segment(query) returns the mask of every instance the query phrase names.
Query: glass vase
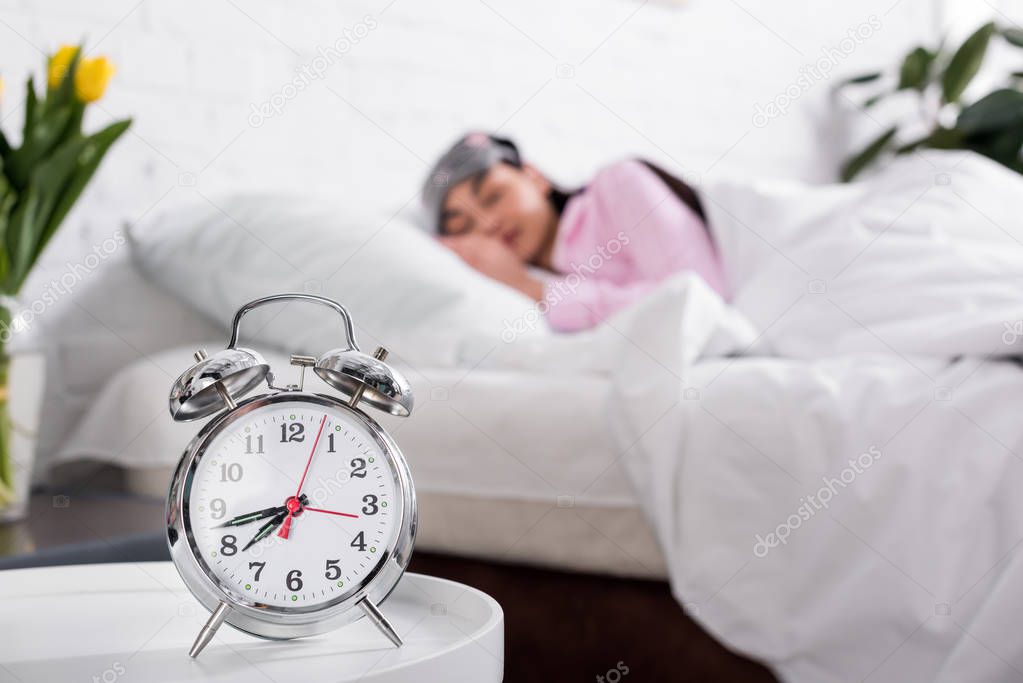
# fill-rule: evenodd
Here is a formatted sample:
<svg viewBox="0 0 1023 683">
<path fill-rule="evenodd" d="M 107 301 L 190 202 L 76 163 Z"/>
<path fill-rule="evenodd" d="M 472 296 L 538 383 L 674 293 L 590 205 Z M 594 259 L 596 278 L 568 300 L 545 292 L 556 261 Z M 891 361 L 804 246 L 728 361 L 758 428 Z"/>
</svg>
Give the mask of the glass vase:
<svg viewBox="0 0 1023 683">
<path fill-rule="evenodd" d="M 17 324 L 12 322 L 20 309 L 15 301 L 7 297 L 0 297 L 0 523 L 20 520 L 27 515 L 42 394 L 44 377 L 44 356 L 40 353 L 30 352 L 23 349 L 13 350 L 10 343 Z"/>
</svg>

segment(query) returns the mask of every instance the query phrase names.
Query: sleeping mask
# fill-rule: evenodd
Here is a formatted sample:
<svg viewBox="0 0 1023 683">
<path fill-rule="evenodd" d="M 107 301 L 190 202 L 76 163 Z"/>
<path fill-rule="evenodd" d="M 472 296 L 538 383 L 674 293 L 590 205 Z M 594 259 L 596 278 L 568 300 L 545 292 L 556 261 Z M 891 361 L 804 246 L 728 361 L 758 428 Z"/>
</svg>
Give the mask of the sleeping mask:
<svg viewBox="0 0 1023 683">
<path fill-rule="evenodd" d="M 520 168 L 522 164 L 518 148 L 509 140 L 481 132 L 472 132 L 459 139 L 435 164 L 425 182 L 421 191 L 422 202 L 427 214 L 431 230 L 439 233 L 442 208 L 449 189 L 461 182 L 489 169 L 499 163 L 507 163 Z"/>
</svg>

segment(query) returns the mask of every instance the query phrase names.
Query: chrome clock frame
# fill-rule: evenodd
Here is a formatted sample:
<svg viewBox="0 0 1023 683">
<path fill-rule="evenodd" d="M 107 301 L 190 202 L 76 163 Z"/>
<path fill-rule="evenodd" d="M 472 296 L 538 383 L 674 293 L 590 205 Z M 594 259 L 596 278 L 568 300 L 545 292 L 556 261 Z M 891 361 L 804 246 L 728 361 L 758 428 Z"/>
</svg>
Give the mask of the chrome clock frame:
<svg viewBox="0 0 1023 683">
<path fill-rule="evenodd" d="M 208 423 L 186 448 L 172 481 L 167 509 L 167 541 L 174 564 L 186 585 L 203 605 L 211 611 L 222 610 L 223 620 L 238 630 L 267 639 L 289 639 L 323 633 L 355 621 L 367 614 L 373 619 L 373 609 L 386 599 L 401 578 L 411 558 L 418 522 L 416 496 L 408 465 L 398 446 L 376 421 L 357 408 L 328 395 L 285 390 L 247 399 Z M 196 547 L 189 517 L 189 500 L 195 472 L 211 443 L 233 423 L 259 408 L 285 402 L 299 402 L 332 408 L 347 414 L 369 432 L 391 470 L 397 484 L 401 507 L 398 525 L 376 565 L 363 580 L 335 599 L 312 606 L 290 608 L 267 605 L 254 600 L 221 583 L 211 572 Z"/>
</svg>

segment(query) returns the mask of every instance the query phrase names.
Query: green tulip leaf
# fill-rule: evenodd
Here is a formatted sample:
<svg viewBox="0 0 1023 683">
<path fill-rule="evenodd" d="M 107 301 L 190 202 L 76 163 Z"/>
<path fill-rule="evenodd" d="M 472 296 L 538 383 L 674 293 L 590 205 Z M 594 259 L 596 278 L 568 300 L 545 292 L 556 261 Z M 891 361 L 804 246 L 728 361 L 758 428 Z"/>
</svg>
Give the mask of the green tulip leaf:
<svg viewBox="0 0 1023 683">
<path fill-rule="evenodd" d="M 989 23 L 982 26 L 966 39 L 952 57 L 946 68 L 941 81 L 943 97 L 946 102 L 955 102 L 959 99 L 981 67 L 992 35 L 995 30 L 995 23 Z"/>
<path fill-rule="evenodd" d="M 40 238 L 48 217 L 59 200 L 59 194 L 73 172 L 75 158 L 85 146 L 85 139 L 81 138 L 66 143 L 49 158 L 39 163 L 32 171 L 28 191 L 22 194 L 21 200 L 15 210 L 12 228 L 5 235 L 5 246 L 11 261 L 8 286 L 15 292 L 33 263 L 33 256 L 36 244 Z"/>
<path fill-rule="evenodd" d="M 6 249 L 3 245 L 3 236 L 6 235 L 13 207 L 17 199 L 17 196 L 13 189 L 2 175 L 0 175 L 0 283 L 6 282 L 7 275 L 9 271 L 9 264 Z"/>
<path fill-rule="evenodd" d="M 34 262 L 38 244 L 43 236 L 48 220 L 61 198 L 61 194 L 75 172 L 76 161 L 88 144 L 87 138 L 78 137 L 63 144 L 53 155 L 37 164 L 32 172 L 28 192 L 22 195 L 26 202 L 31 201 L 30 211 L 23 215 L 18 212 L 21 206 L 15 209 L 16 222 L 14 228 L 5 234 L 5 244 L 11 263 L 9 286 L 16 292 Z"/>
<path fill-rule="evenodd" d="M 19 194 L 17 202 L 13 210 L 5 235 L 5 245 L 9 262 L 9 269 L 2 288 L 5 293 L 17 293 L 17 272 L 19 264 L 19 257 L 23 262 L 27 257 L 27 251 L 18 245 L 28 242 L 29 236 L 24 234 L 32 230 L 32 226 L 37 225 L 39 221 L 38 212 L 40 200 L 38 186 L 30 185 L 27 189 Z M 13 242 L 17 250 L 10 248 Z M 26 239 L 18 239 L 22 235 Z"/>
<path fill-rule="evenodd" d="M 61 189 L 59 200 L 48 217 L 34 251 L 32 263 L 37 259 L 96 171 L 109 149 L 131 125 L 131 118 L 114 123 L 85 139 L 86 144 L 75 160 L 73 172 L 69 180 Z"/>
<path fill-rule="evenodd" d="M 63 139 L 74 111 L 72 107 L 64 107 L 53 111 L 42 112 L 31 128 L 29 135 L 23 139 L 21 147 L 12 151 L 7 160 L 7 175 L 13 185 L 20 191 L 24 189 L 29 180 L 29 176 L 36 164 L 51 154 Z"/>
<path fill-rule="evenodd" d="M 848 182 L 855 178 L 861 171 L 875 161 L 881 153 L 887 149 L 892 141 L 898 129 L 893 126 L 883 133 L 858 154 L 846 162 L 842 167 L 840 175 L 843 182 Z"/>
<path fill-rule="evenodd" d="M 74 89 L 74 79 L 82 53 L 82 47 L 79 47 L 75 52 L 59 84 L 53 90 L 49 91 L 45 102 L 46 108 L 51 110 L 60 107 L 64 107 L 76 101 Z M 48 71 L 49 66 L 47 63 L 46 67 Z"/>
<path fill-rule="evenodd" d="M 34 86 L 33 78 L 29 77 L 26 86 L 26 105 L 23 129 L 22 139 L 25 140 L 29 139 L 32 133 L 32 128 L 35 122 L 38 106 L 38 102 Z"/>
</svg>

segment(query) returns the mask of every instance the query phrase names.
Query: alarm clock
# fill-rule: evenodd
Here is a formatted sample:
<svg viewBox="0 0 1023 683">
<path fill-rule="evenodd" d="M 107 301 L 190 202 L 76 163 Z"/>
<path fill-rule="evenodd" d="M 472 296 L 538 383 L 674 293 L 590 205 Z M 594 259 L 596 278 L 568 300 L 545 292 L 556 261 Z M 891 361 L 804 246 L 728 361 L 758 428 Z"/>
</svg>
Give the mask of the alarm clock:
<svg viewBox="0 0 1023 683">
<path fill-rule="evenodd" d="M 172 481 L 167 502 L 167 541 L 173 562 L 187 588 L 211 614 L 188 653 L 196 658 L 224 622 L 251 635 L 269 639 L 289 639 L 322 633 L 366 617 L 399 648 L 403 642 L 379 608 L 403 575 L 410 559 L 417 528 L 416 496 L 407 463 L 393 439 L 363 408 L 371 408 L 402 417 L 410 415 L 414 399 L 408 381 L 384 362 L 388 353 L 381 347 L 371 356 L 358 349 L 350 313 L 337 301 L 307 294 L 280 294 L 251 301 L 236 311 L 228 347 L 209 356 L 203 349 L 195 353 L 195 364 L 176 379 L 169 396 L 170 413 L 175 421 L 209 420 L 184 451 Z M 291 355 L 291 364 L 299 367 L 299 383 L 276 387 L 272 369 L 258 352 L 238 345 L 243 316 L 260 306 L 282 303 L 316 304 L 331 310 L 343 320 L 344 344 L 317 356 Z M 307 367 L 340 396 L 305 391 L 303 387 Z M 265 383 L 265 392 L 249 396 L 252 392 Z"/>
</svg>

